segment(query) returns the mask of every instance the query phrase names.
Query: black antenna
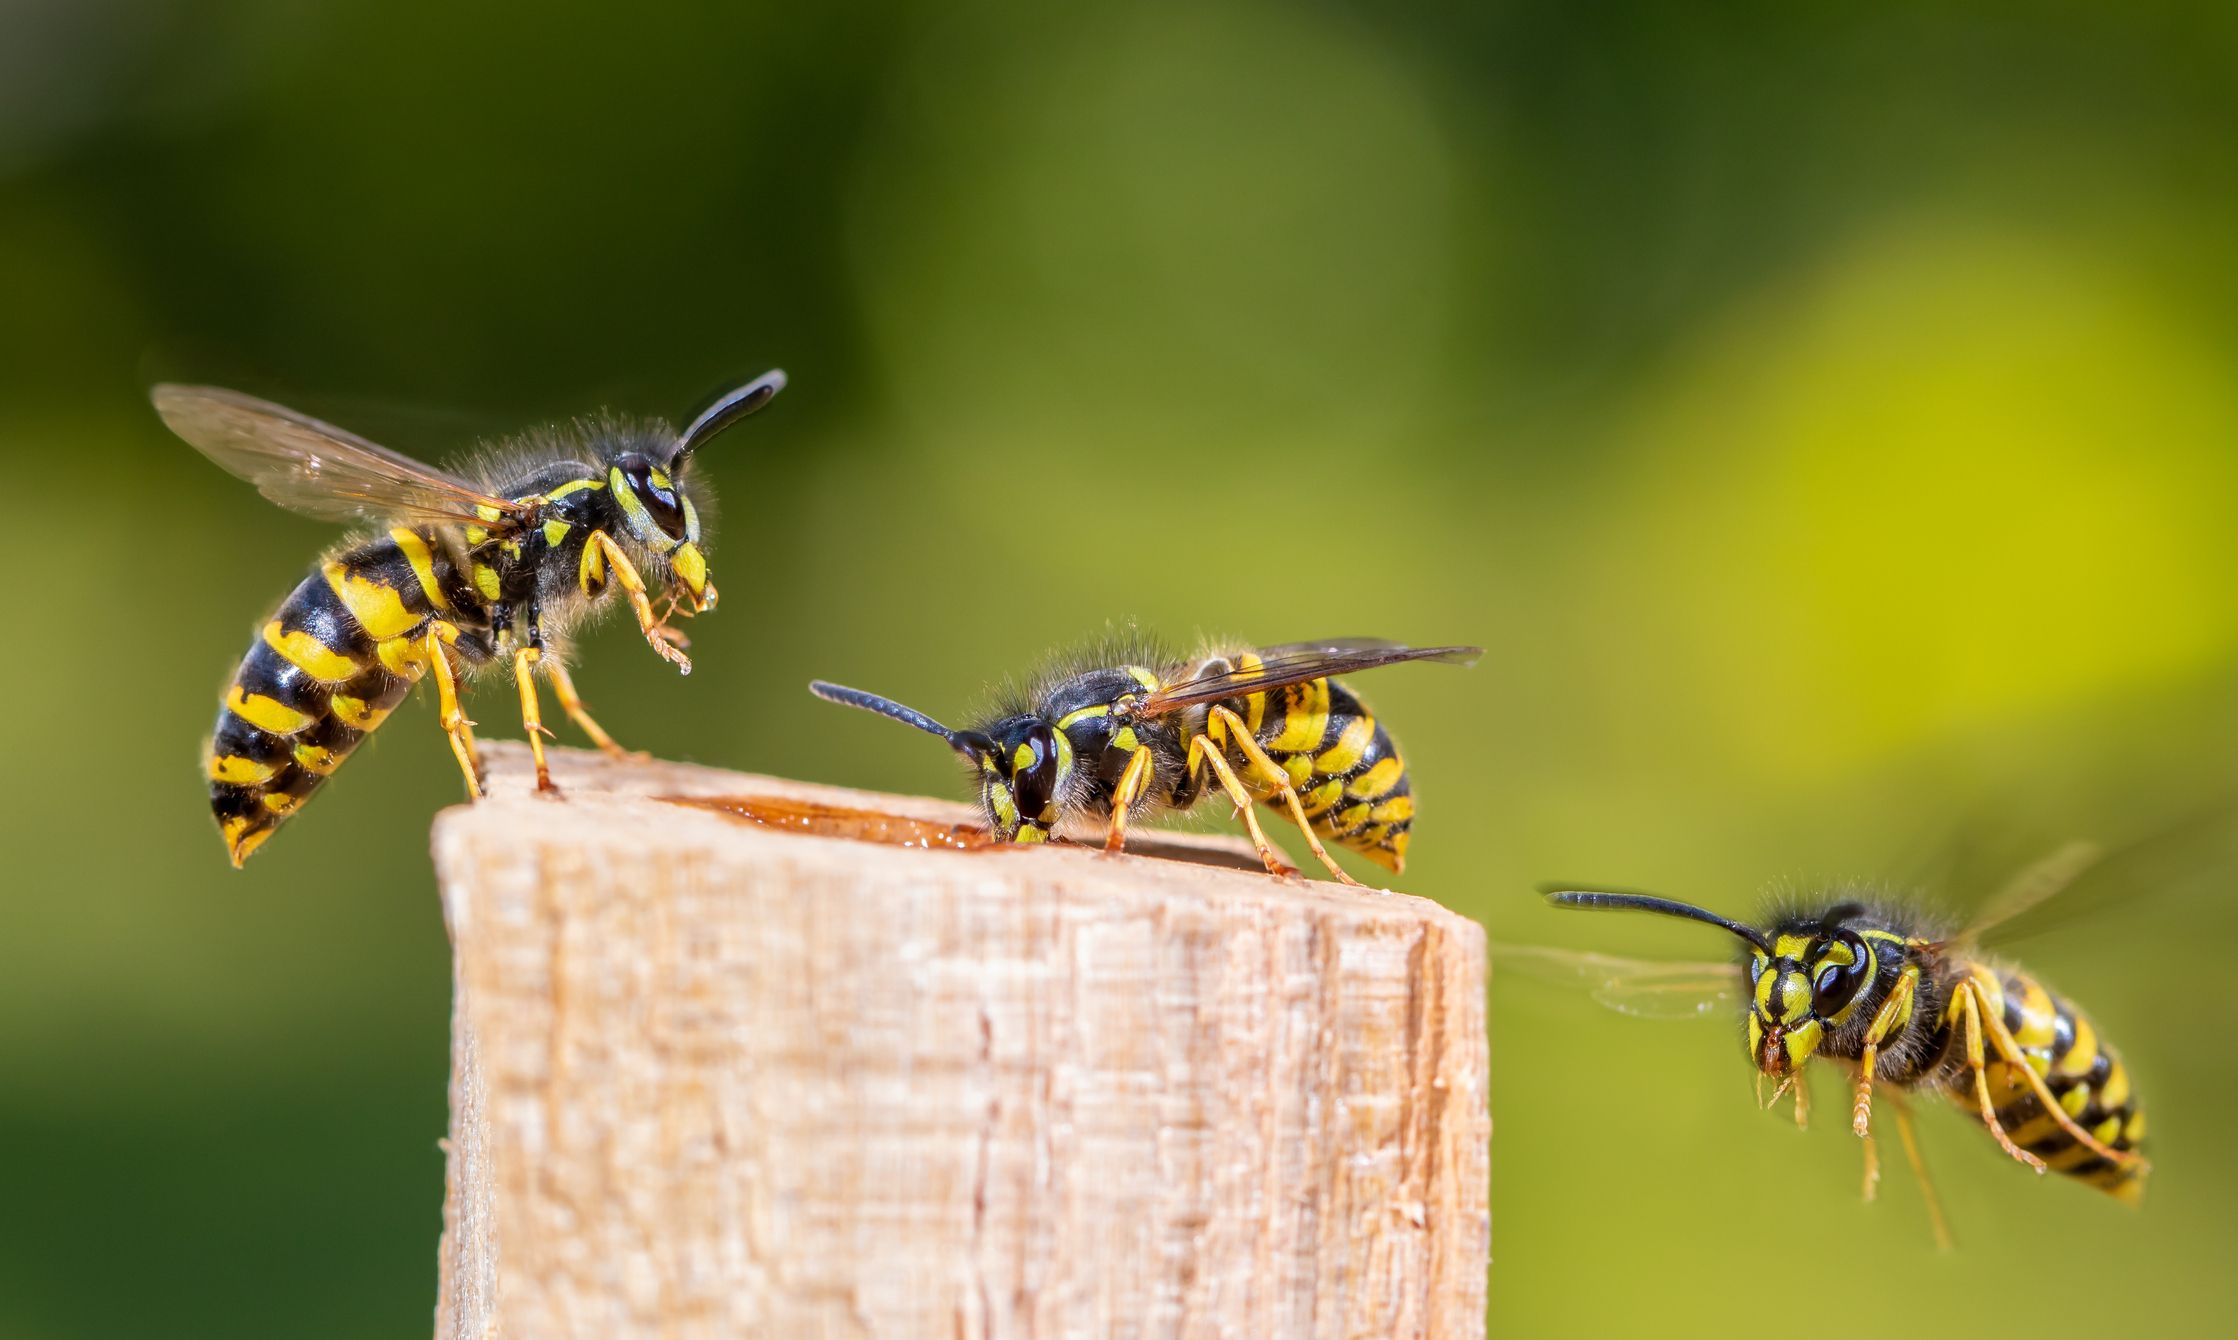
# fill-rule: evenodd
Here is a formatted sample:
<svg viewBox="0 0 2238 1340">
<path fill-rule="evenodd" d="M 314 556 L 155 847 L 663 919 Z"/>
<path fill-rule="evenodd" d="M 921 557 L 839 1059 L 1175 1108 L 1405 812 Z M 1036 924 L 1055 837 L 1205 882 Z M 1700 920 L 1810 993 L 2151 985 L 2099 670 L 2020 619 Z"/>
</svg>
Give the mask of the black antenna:
<svg viewBox="0 0 2238 1340">
<path fill-rule="evenodd" d="M 1549 902 L 1555 906 L 1594 909 L 1639 910 L 1689 919 L 1721 927 L 1746 941 L 1769 956 L 1774 951 L 1762 931 L 1689 904 L 1652 895 L 1582 890 L 1545 890 Z"/>
<path fill-rule="evenodd" d="M 887 698 L 860 690 L 817 680 L 810 683 L 809 692 L 824 700 L 865 710 L 890 718 L 940 738 L 958 752 L 977 758 L 991 743 L 975 732 L 956 732 L 923 713 Z"/>
<path fill-rule="evenodd" d="M 787 376 L 781 369 L 772 369 L 749 382 L 720 394 L 695 416 L 678 436 L 672 463 L 681 463 L 706 442 L 764 406 L 787 385 Z"/>
</svg>

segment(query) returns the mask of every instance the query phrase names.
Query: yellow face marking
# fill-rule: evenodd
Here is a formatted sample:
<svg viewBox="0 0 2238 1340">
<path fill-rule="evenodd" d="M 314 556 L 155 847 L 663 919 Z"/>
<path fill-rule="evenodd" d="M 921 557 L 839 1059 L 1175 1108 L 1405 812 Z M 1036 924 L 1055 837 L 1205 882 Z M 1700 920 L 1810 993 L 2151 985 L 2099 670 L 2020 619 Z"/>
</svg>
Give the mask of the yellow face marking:
<svg viewBox="0 0 2238 1340">
<path fill-rule="evenodd" d="M 1778 995 L 1780 1008 L 1779 1021 L 1785 1024 L 1795 1024 L 1808 1016 L 1811 1003 L 1811 994 L 1808 981 L 1800 974 L 1782 974 L 1779 979 Z"/>
<path fill-rule="evenodd" d="M 1787 934 L 1777 936 L 1774 945 L 1774 957 L 1801 960 L 1808 951 L 1812 942 L 1809 937 Z"/>
<path fill-rule="evenodd" d="M 266 696 L 246 693 L 238 684 L 230 688 L 226 701 L 227 707 L 236 715 L 265 731 L 282 736 L 297 734 L 314 723 L 316 719 Z"/>
<path fill-rule="evenodd" d="M 323 776 L 331 773 L 341 763 L 341 757 L 325 747 L 304 742 L 294 745 L 293 754 L 295 762 L 309 772 Z"/>
<path fill-rule="evenodd" d="M 1033 750 L 1029 745 L 1021 744 L 1014 753 L 1013 760 L 1013 771 L 1027 771 L 1035 762 Z"/>
<path fill-rule="evenodd" d="M 284 659 L 313 678 L 326 683 L 342 682 L 354 676 L 362 667 L 354 660 L 331 649 L 307 631 L 286 631 L 280 621 L 276 619 L 267 623 L 262 631 L 263 641 Z"/>
<path fill-rule="evenodd" d="M 1030 824 L 1019 827 L 1014 837 L 1015 842 L 1021 844 L 1029 844 L 1047 842 L 1048 834 L 1046 830 Z"/>
<path fill-rule="evenodd" d="M 1347 793 L 1355 797 L 1372 798 L 1382 796 L 1395 788 L 1403 774 L 1404 766 L 1399 758 L 1394 756 L 1383 759 L 1347 786 Z"/>
<path fill-rule="evenodd" d="M 1753 996 L 1755 1006 L 1751 1016 L 1760 1015 L 1767 1018 L 1777 1017 L 1778 1011 L 1773 1002 L 1772 995 L 1780 977 L 1766 965 L 1761 970 L 1755 982 Z M 1759 953 L 1757 958 L 1761 964 L 1765 957 Z"/>
<path fill-rule="evenodd" d="M 1371 718 L 1363 715 L 1352 718 L 1335 743 L 1313 759 L 1313 767 L 1323 774 L 1340 774 L 1348 772 L 1358 765 L 1374 735 L 1375 723 Z"/>
<path fill-rule="evenodd" d="M 1749 1053 L 1753 1056 L 1760 1050 L 1763 1038 L 1763 1028 L 1756 1013 L 1752 1011 L 1747 1018 L 1747 1032 Z"/>
<path fill-rule="evenodd" d="M 548 547 L 557 547 L 563 543 L 571 528 L 570 524 L 564 521 L 553 520 L 544 522 L 542 526 L 543 537 Z"/>
<path fill-rule="evenodd" d="M 216 782 L 247 786 L 259 785 L 269 780 L 278 771 L 278 765 L 235 756 L 213 756 L 209 761 L 208 773 L 211 779 Z"/>
<path fill-rule="evenodd" d="M 617 467 L 609 471 L 608 483 L 614 498 L 619 501 L 628 519 L 631 530 L 645 543 L 665 548 L 675 544 L 653 520 Z"/>
<path fill-rule="evenodd" d="M 421 619 L 406 608 L 399 593 L 382 583 L 354 575 L 339 561 L 330 561 L 323 566 L 322 572 L 329 585 L 370 637 L 377 641 L 406 636 L 417 629 Z"/>
<path fill-rule="evenodd" d="M 1791 1067 L 1799 1067 L 1815 1051 L 1823 1031 L 1822 1025 L 1816 1020 L 1810 1020 L 1789 1029 L 1783 1041 L 1784 1048 Z"/>
<path fill-rule="evenodd" d="M 708 580 L 708 566 L 704 556 L 697 545 L 688 542 L 679 546 L 670 556 L 671 567 L 676 576 L 695 597 L 704 593 Z"/>
<path fill-rule="evenodd" d="M 987 798 L 999 829 L 1014 829 L 1019 821 L 1019 814 L 1009 788 L 999 782 L 991 782 L 986 788 Z"/>
<path fill-rule="evenodd" d="M 434 569 L 432 553 L 424 539 L 411 528 L 397 527 L 390 530 L 389 535 L 410 564 L 430 605 L 439 612 L 450 613 L 452 608 L 443 591 Z"/>
</svg>

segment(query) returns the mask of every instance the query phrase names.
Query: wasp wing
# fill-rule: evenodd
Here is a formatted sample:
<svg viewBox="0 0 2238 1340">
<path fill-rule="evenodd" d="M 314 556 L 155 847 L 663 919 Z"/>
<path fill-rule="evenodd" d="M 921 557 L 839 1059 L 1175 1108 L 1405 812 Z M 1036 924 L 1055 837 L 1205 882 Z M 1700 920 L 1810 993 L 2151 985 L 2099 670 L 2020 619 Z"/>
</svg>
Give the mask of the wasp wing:
<svg viewBox="0 0 2238 1340">
<path fill-rule="evenodd" d="M 151 400 L 166 424 L 190 445 L 282 507 L 317 519 L 346 522 L 404 519 L 426 522 L 465 522 L 489 525 L 491 508 L 502 526 L 521 524 L 531 509 L 484 493 L 462 479 L 287 408 L 222 388 L 163 384 L 152 389 Z"/>
<path fill-rule="evenodd" d="M 1624 1014 L 1653 1019 L 1683 1019 L 1730 1015 L 1740 1001 L 1742 972 L 1731 962 L 1646 960 L 1541 946 L 1501 944 L 1493 949 L 1496 963 L 1536 979 L 1585 988 L 1596 1002 Z"/>
<path fill-rule="evenodd" d="M 1416 648 L 1385 641 L 1354 639 L 1284 645 L 1267 649 L 1256 666 L 1209 672 L 1161 688 L 1146 696 L 1134 709 L 1135 716 L 1151 717 L 1246 694 L 1407 661 L 1435 661 L 1464 665 L 1472 664 L 1484 651 L 1481 647 L 1459 646 Z"/>
</svg>

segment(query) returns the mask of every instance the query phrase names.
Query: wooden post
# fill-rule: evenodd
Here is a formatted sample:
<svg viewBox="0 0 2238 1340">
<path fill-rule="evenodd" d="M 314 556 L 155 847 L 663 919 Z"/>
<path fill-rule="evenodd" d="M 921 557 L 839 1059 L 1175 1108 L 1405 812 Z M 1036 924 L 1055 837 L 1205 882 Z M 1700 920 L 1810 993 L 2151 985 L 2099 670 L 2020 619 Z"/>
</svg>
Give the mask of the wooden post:
<svg viewBox="0 0 2238 1340">
<path fill-rule="evenodd" d="M 534 1337 L 1068 1336 L 1475 1337 L 1484 1334 L 1489 1221 L 1484 939 L 1479 926 L 1422 899 L 1267 877 L 1238 841 L 1166 837 L 1116 860 L 1082 847 L 972 849 L 965 808 L 682 766 L 554 751 L 562 799 L 535 796 L 522 747 L 489 744 L 490 796 L 438 819 L 434 850 L 456 956 L 452 1110 L 437 1333 L 441 1340 Z M 759 797 L 760 808 L 679 803 L 674 798 Z"/>
</svg>

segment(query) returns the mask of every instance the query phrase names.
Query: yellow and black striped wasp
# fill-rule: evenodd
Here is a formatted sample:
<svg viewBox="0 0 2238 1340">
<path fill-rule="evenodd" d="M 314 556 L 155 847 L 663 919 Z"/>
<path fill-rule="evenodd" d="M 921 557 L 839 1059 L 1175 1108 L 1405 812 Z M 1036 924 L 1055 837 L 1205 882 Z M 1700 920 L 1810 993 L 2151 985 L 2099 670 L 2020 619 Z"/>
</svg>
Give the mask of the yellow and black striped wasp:
<svg viewBox="0 0 2238 1340">
<path fill-rule="evenodd" d="M 2140 1151 L 2147 1127 L 2127 1069 L 2082 1011 L 2025 971 L 1982 954 L 1981 936 L 2045 902 L 2100 860 L 2097 847 L 2075 843 L 2023 871 L 1964 928 L 1952 933 L 1912 905 L 1869 897 L 1830 894 L 1757 927 L 1671 898 L 1623 891 L 1552 889 L 1546 895 L 1558 907 L 1649 912 L 1713 925 L 1741 942 L 1738 961 L 1686 963 L 1636 960 L 1538 947 L 1502 946 L 1502 961 L 1545 975 L 1551 972 L 1581 981 L 1612 1009 L 1652 1017 L 1688 1017 L 1742 1008 L 1746 1043 L 1760 1079 L 1777 1080 L 1774 1099 L 1793 1089 L 1798 1124 L 1808 1120 L 1804 1068 L 1815 1059 L 1833 1060 L 1853 1072 L 1851 1127 L 1866 1143 L 1865 1196 L 1873 1198 L 1879 1167 L 1872 1125 L 1876 1087 L 1894 1092 L 1891 1110 L 1901 1142 L 1923 1189 L 1938 1242 L 1948 1246 L 1948 1230 L 1922 1163 L 1902 1095 L 1925 1092 L 1947 1097 L 1978 1121 L 2010 1157 L 2038 1171 L 2058 1171 L 2133 1204 L 2141 1198 L 2150 1165 Z"/>
<path fill-rule="evenodd" d="M 534 431 L 494 446 L 470 477 L 431 467 L 282 406 L 214 387 L 159 385 L 150 394 L 158 413 L 179 436 L 280 506 L 315 518 L 381 526 L 334 549 L 264 623 L 226 692 L 205 762 L 213 812 L 236 867 L 292 815 L 425 674 L 437 685 L 441 718 L 471 797 L 481 793 L 474 738 L 457 696 L 460 672 L 487 666 L 510 666 L 542 790 L 550 790 L 534 673 L 546 675 L 563 709 L 602 750 L 623 752 L 586 711 L 565 668 L 570 630 L 619 589 L 653 650 L 688 674 L 690 665 L 669 619 L 711 609 L 717 603 L 687 473 L 697 451 L 719 433 L 768 402 L 786 383 L 775 370 L 719 396 L 680 432 L 661 422 L 598 417 Z"/>
<path fill-rule="evenodd" d="M 1216 784 L 1235 803 L 1270 874 L 1289 871 L 1259 825 L 1253 802 L 1276 806 L 1299 826 L 1315 858 L 1340 881 L 1357 884 L 1326 852 L 1324 838 L 1396 873 L 1403 869 L 1415 808 L 1407 771 L 1386 728 L 1337 676 L 1410 660 L 1471 664 L 1482 652 L 1478 647 L 1415 648 L 1370 638 L 1291 644 L 1255 650 L 1231 646 L 1181 658 L 1131 638 L 1063 663 L 973 727 L 956 731 L 894 700 L 816 680 L 810 690 L 821 698 L 887 716 L 942 739 L 968 763 L 991 826 L 1004 841 L 1044 842 L 1062 825 L 1103 823 L 1107 851 L 1119 852 L 1132 819 L 1188 811 Z"/>
</svg>

